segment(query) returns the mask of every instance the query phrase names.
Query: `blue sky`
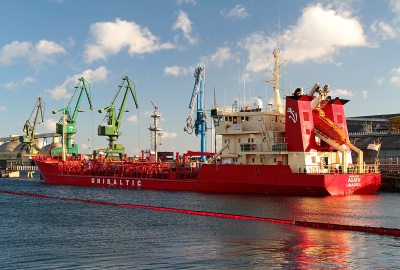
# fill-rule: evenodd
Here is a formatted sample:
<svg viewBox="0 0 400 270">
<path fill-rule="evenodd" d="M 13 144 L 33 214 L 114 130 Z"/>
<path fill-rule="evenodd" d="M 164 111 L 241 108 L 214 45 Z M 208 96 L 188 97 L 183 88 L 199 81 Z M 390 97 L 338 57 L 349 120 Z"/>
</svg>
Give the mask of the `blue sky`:
<svg viewBox="0 0 400 270">
<path fill-rule="evenodd" d="M 190 0 L 110 0 L 39 0 L 35 1 L 1 0 L 0 11 L 0 120 L 2 124 L 0 137 L 23 134 L 23 125 L 29 117 L 39 96 L 46 102 L 45 121 L 36 128 L 39 133 L 55 132 L 55 124 L 62 116 L 52 114 L 52 110 L 64 108 L 80 77 L 84 77 L 91 85 L 94 110 L 90 112 L 87 100 L 83 98 L 81 108 L 86 111 L 78 115 L 76 141 L 83 153 L 107 146 L 106 137 L 97 137 L 97 128 L 105 116 L 96 111 L 109 105 L 123 77 L 127 76 L 135 82 L 139 108 L 135 109 L 133 98 L 128 99 L 121 129 L 122 135 L 117 142 L 125 145 L 126 152 L 131 155 L 150 147 L 150 133 L 148 129 L 153 120 L 150 116 L 153 109 L 152 102 L 162 111 L 162 151 L 185 152 L 189 149 L 199 150 L 200 139 L 183 131 L 189 112 L 188 107 L 194 84 L 193 69 L 199 62 L 205 65 L 205 107 L 211 109 L 215 86 L 217 103 L 223 106 L 230 106 L 239 98 L 248 102 L 259 96 L 264 101 L 272 100 L 272 86 L 266 82 L 272 69 L 273 49 L 281 50 L 281 60 L 286 62 L 281 71 L 281 98 L 301 86 L 307 92 L 315 83 L 330 84 L 330 95 L 351 100 L 346 105 L 347 116 L 399 113 L 400 87 L 400 0 L 299 1 L 285 0 L 276 1 L 264 0 L 243 1 L 229 0 L 212 1 Z M 208 150 L 211 150 L 212 138 L 208 135 Z M 121 103 L 119 98 L 115 104 L 118 108 Z M 77 103 L 73 99 L 72 108 Z"/>
</svg>

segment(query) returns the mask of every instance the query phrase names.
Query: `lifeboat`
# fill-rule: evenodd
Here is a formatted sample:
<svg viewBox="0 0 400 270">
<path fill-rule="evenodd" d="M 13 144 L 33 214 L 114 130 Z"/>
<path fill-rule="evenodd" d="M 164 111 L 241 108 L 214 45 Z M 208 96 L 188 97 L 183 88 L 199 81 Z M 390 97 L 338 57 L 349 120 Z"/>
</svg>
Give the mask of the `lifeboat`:
<svg viewBox="0 0 400 270">
<path fill-rule="evenodd" d="M 322 110 L 317 108 L 312 111 L 313 113 L 314 127 L 336 142 L 341 145 L 344 144 L 348 144 L 349 142 L 348 136 L 345 132 L 342 127 L 341 127 L 336 123 L 327 117 L 326 117 L 324 112 Z"/>
</svg>

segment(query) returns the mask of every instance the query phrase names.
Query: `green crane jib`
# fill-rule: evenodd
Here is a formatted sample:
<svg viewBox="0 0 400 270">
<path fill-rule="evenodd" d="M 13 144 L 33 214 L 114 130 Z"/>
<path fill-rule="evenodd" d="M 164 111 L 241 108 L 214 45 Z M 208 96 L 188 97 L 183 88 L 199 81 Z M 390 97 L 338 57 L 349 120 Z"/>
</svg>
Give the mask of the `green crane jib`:
<svg viewBox="0 0 400 270">
<path fill-rule="evenodd" d="M 39 118 L 40 115 L 41 119 L 40 123 L 44 122 L 44 116 L 45 104 L 40 97 L 39 97 L 35 105 L 29 118 L 25 123 L 23 129 L 26 135 L 20 136 L 19 140 L 23 145 L 17 155 L 16 165 L 23 165 L 23 157 L 24 153 L 29 155 L 38 154 L 44 154 L 41 150 L 34 142 L 34 137 Z M 36 110 L 35 118 L 34 119 L 33 124 L 31 124 L 31 119 L 35 111 Z"/>
<path fill-rule="evenodd" d="M 76 120 L 78 112 L 85 112 L 80 109 L 81 101 L 84 92 L 85 92 L 90 106 L 90 110 L 93 110 L 92 102 L 91 97 L 90 84 L 81 76 L 78 83 L 75 87 L 75 89 L 68 103 L 67 107 L 59 110 L 54 110 L 53 114 L 61 113 L 62 117 L 56 125 L 56 133 L 63 135 L 63 142 L 62 142 L 65 146 L 65 153 L 69 155 L 78 156 L 78 145 L 74 143 L 73 139 L 74 135 L 77 131 L 76 126 Z M 77 102 L 72 114 L 70 105 L 79 88 L 80 90 Z M 51 155 L 62 155 L 62 148 L 56 148 L 51 150 Z"/>
<path fill-rule="evenodd" d="M 108 148 L 104 149 L 94 150 L 94 156 L 96 156 L 101 152 L 105 153 L 106 156 L 116 154 L 118 154 L 120 159 L 122 160 L 125 152 L 123 144 L 115 144 L 115 142 L 122 133 L 120 130 L 122 119 L 123 114 L 125 111 L 125 107 L 129 91 L 131 93 L 135 103 L 137 109 L 139 108 L 136 96 L 136 90 L 135 83 L 126 76 L 122 79 L 122 83 L 118 86 L 118 90 L 109 106 L 99 110 L 98 111 L 100 114 L 107 110 L 107 114 L 103 121 L 98 127 L 98 136 L 108 136 L 109 143 Z M 118 114 L 116 113 L 114 103 L 124 85 L 126 83 L 125 89 L 125 93 Z"/>
</svg>

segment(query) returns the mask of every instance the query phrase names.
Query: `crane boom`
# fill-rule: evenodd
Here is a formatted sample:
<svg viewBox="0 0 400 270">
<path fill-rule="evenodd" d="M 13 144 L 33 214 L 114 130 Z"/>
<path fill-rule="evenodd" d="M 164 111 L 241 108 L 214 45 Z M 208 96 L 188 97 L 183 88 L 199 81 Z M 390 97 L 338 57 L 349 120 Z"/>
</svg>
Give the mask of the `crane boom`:
<svg viewBox="0 0 400 270">
<path fill-rule="evenodd" d="M 125 107 L 128 95 L 129 91 L 130 92 L 134 100 L 137 110 L 139 107 L 136 95 L 136 88 L 135 83 L 126 76 L 122 80 L 121 84 L 118 87 L 118 89 L 110 105 L 97 111 L 100 113 L 107 111 L 107 113 L 102 123 L 98 127 L 98 136 L 109 136 L 109 145 L 107 149 L 101 149 L 94 151 L 95 155 L 100 151 L 104 152 L 108 155 L 109 154 L 118 153 L 122 160 L 124 153 L 124 149 L 123 145 L 119 144 L 115 144 L 115 142 L 122 133 L 120 129 L 121 126 L 123 113 L 126 111 Z M 118 114 L 116 114 L 114 104 L 123 87 L 126 83 L 125 91 L 121 105 Z"/>
<path fill-rule="evenodd" d="M 203 88 L 205 73 L 205 69 L 202 64 L 198 64 L 195 68 L 194 74 L 195 80 L 194 88 L 193 89 L 192 94 L 189 105 L 189 114 L 186 125 L 183 130 L 189 134 L 192 134 L 194 130 L 197 137 L 200 137 L 201 141 L 200 146 L 200 152 L 206 152 L 206 129 L 207 131 L 206 122 L 206 116 L 204 106 L 204 92 Z M 192 116 L 194 109 L 194 105 L 196 102 L 196 118 L 194 126 L 192 120 Z M 202 156 L 200 160 L 205 161 L 205 156 Z"/>
<path fill-rule="evenodd" d="M 54 114 L 61 113 L 62 116 L 56 125 L 56 133 L 65 135 L 65 142 L 63 141 L 63 145 L 65 145 L 67 154 L 78 155 L 78 145 L 74 144 L 73 138 L 75 133 L 77 132 L 76 125 L 76 121 L 78 112 L 85 112 L 80 109 L 82 97 L 84 92 L 85 92 L 90 106 L 90 110 L 93 110 L 92 102 L 91 97 L 90 84 L 82 77 L 77 80 L 79 81 L 75 87 L 75 89 L 66 107 L 52 112 Z M 73 112 L 71 114 L 71 103 L 75 96 L 78 91 L 80 89 L 76 104 Z M 51 151 L 51 154 L 61 154 L 63 148 L 56 148 Z"/>
<path fill-rule="evenodd" d="M 189 115 L 187 119 L 187 124 L 185 128 L 184 126 L 184 131 L 188 133 L 188 134 L 192 134 L 193 133 L 193 129 L 194 127 L 192 123 L 192 117 L 194 109 L 194 105 L 200 91 L 201 90 L 202 92 L 202 89 L 204 68 L 204 66 L 200 64 L 198 65 L 197 65 L 194 72 L 195 82 L 192 94 L 189 105 Z"/>
<path fill-rule="evenodd" d="M 35 104 L 33 109 L 28 120 L 27 119 L 24 125 L 23 130 L 27 135 L 19 136 L 19 140 L 23 145 L 17 155 L 16 165 L 23 165 L 23 154 L 24 152 L 30 155 L 34 154 L 33 148 L 38 153 L 42 153 L 41 149 L 34 143 L 34 137 L 36 130 L 37 125 L 39 120 L 41 119 L 40 123 L 44 122 L 44 116 L 45 104 L 41 98 L 39 97 Z M 31 120 L 36 109 L 36 113 L 33 122 L 31 125 Z"/>
</svg>

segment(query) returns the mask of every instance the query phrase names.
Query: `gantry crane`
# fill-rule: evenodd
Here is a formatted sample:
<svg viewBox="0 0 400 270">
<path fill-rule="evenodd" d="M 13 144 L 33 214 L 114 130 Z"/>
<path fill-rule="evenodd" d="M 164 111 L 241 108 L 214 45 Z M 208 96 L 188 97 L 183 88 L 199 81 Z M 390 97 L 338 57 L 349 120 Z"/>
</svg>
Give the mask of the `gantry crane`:
<svg viewBox="0 0 400 270">
<path fill-rule="evenodd" d="M 90 110 L 93 110 L 92 102 L 91 97 L 90 84 L 82 77 L 78 79 L 78 83 L 75 87 L 75 89 L 68 103 L 67 107 L 59 110 L 54 110 L 52 114 L 61 113 L 62 117 L 56 125 L 56 132 L 63 135 L 63 141 L 62 143 L 65 148 L 65 154 L 76 156 L 78 155 L 78 145 L 74 143 L 73 139 L 74 135 L 77 131 L 76 126 L 76 121 L 78 112 L 85 112 L 80 109 L 81 101 L 84 92 L 85 92 L 90 106 Z M 71 114 L 71 109 L 70 105 L 79 88 L 80 90 L 77 102 L 74 110 Z M 56 148 L 51 150 L 51 155 L 61 155 L 64 148 Z"/>
<path fill-rule="evenodd" d="M 44 122 L 44 116 L 45 104 L 40 97 L 39 97 L 35 105 L 29 118 L 25 123 L 23 129 L 26 135 L 20 136 L 19 140 L 23 145 L 17 155 L 16 165 L 23 165 L 23 154 L 25 153 L 29 155 L 38 154 L 44 154 L 41 150 L 34 142 L 34 137 L 37 125 L 39 120 L 39 116 L 42 118 L 40 123 Z M 36 110 L 35 118 L 31 124 L 31 119 L 35 111 Z M 34 148 L 36 151 L 35 153 Z"/>
<path fill-rule="evenodd" d="M 115 142 L 122 133 L 120 129 L 121 126 L 123 113 L 129 111 L 125 111 L 125 107 L 129 91 L 131 93 L 135 103 L 137 109 L 139 108 L 136 96 L 136 90 L 135 83 L 126 76 L 122 79 L 122 83 L 118 87 L 118 89 L 110 105 L 97 111 L 102 114 L 106 110 L 108 112 L 103 121 L 98 127 L 98 136 L 108 136 L 109 143 L 108 148 L 96 150 L 94 152 L 95 157 L 101 152 L 105 153 L 106 156 L 116 154 L 118 154 L 121 160 L 123 160 L 125 151 L 123 144 L 115 144 Z M 125 89 L 125 93 L 122 102 L 121 106 L 119 109 L 118 116 L 115 110 L 114 103 L 124 85 L 126 83 Z"/>
<path fill-rule="evenodd" d="M 189 107 L 189 115 L 187 119 L 187 123 L 183 130 L 189 134 L 192 134 L 194 129 L 196 136 L 200 138 L 200 152 L 206 152 L 206 133 L 207 129 L 206 122 L 206 115 L 204 107 L 204 98 L 203 93 L 204 95 L 203 85 L 205 69 L 202 64 L 198 64 L 195 68 L 194 74 L 195 82 L 190 102 Z M 196 101 L 196 118 L 194 126 L 192 120 L 192 116 L 194 108 L 194 104 Z M 205 161 L 207 157 L 202 156 L 200 161 Z"/>
</svg>

